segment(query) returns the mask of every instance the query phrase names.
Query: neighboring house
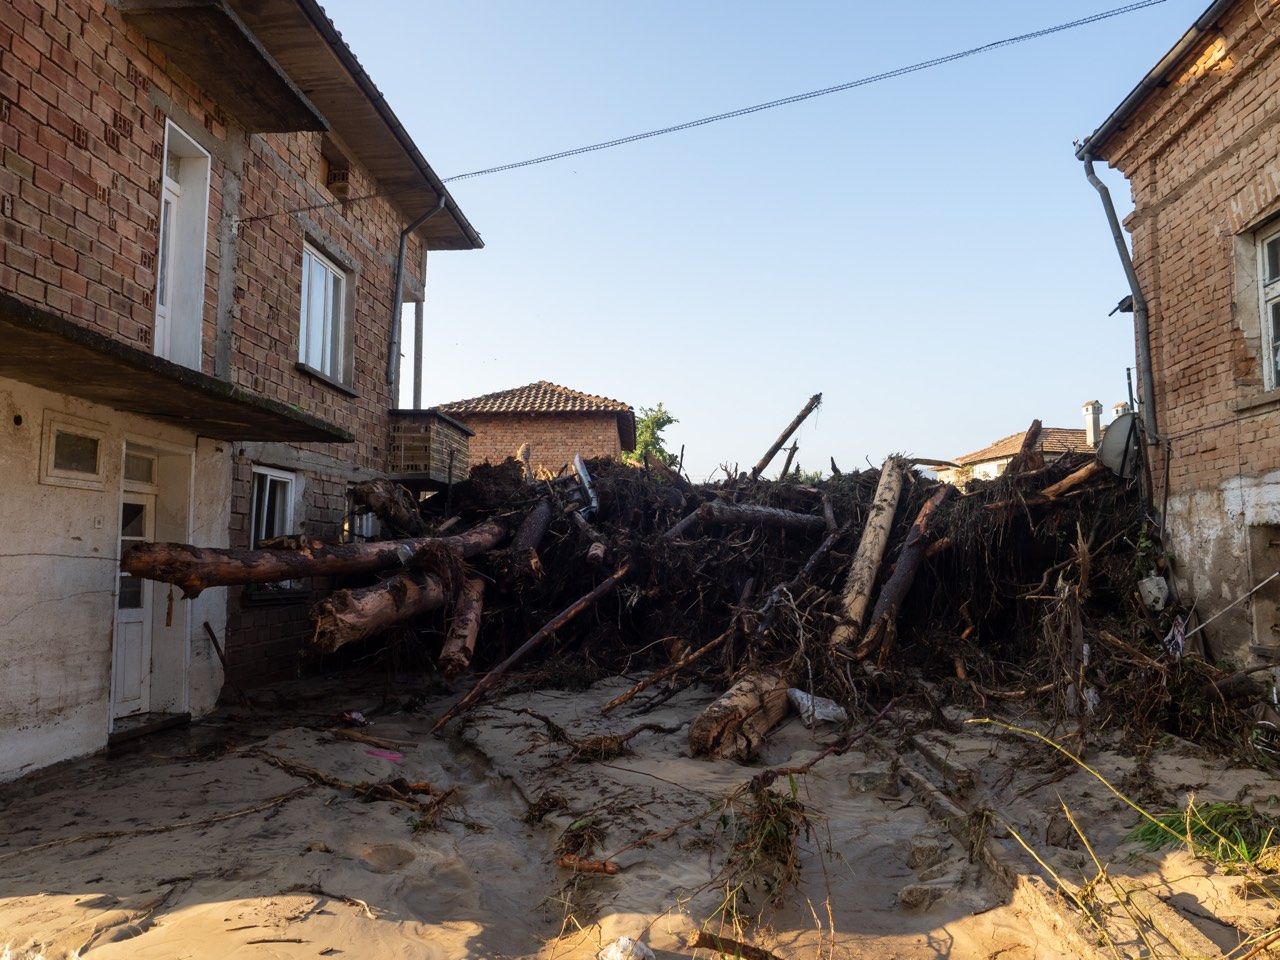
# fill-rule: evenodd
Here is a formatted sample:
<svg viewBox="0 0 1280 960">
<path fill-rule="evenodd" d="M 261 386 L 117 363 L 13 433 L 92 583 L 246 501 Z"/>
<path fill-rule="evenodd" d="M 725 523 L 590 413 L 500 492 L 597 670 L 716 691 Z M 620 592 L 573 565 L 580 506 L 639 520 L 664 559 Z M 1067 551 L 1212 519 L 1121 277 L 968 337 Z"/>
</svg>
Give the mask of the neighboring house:
<svg viewBox="0 0 1280 960">
<path fill-rule="evenodd" d="M 992 479 L 1002 475 L 1013 457 L 1020 451 L 1026 434 L 1024 430 L 1001 439 L 981 449 L 955 458 L 956 468 L 938 468 L 937 475 L 942 482 L 960 484 L 972 479 Z M 1047 463 L 1069 453 L 1092 452 L 1096 449 L 1102 434 L 1101 415 L 1103 406 L 1095 400 L 1083 405 L 1085 428 L 1044 427 L 1034 448 Z M 1128 404 L 1117 403 L 1113 411 L 1116 417 L 1129 411 Z"/>
<path fill-rule="evenodd" d="M 1131 234 L 1137 293 L 1134 303 L 1139 332 L 1145 297 L 1150 334 L 1137 339 L 1140 369 L 1149 349 L 1153 403 L 1141 412 L 1159 431 L 1148 438 L 1157 506 L 1167 502 L 1165 522 L 1174 556 L 1175 584 L 1205 620 L 1280 570 L 1280 11 L 1274 3 L 1213 2 L 1187 33 L 1078 150 L 1081 160 L 1102 159 L 1128 177 L 1136 209 L 1125 222 Z M 1276 580 L 1217 620 L 1209 631 L 1215 652 L 1243 662 L 1251 655 L 1280 659 L 1280 582 Z"/>
<path fill-rule="evenodd" d="M 520 387 L 436 406 L 431 409 L 450 417 L 474 431 L 469 443 L 471 464 L 496 463 L 517 455 L 521 446 L 528 443 L 533 469 L 556 472 L 580 453 L 584 458 L 603 457 L 619 458 L 622 452 L 635 449 L 635 419 L 632 407 L 622 402 L 573 390 L 547 381 L 540 381 Z"/>
<path fill-rule="evenodd" d="M 0 30 L 0 467 L 6 495 L 0 510 L 0 780 L 95 749 L 160 717 L 198 715 L 211 709 L 225 679 L 205 625 L 224 643 L 230 674 L 242 683 L 295 674 L 307 624 L 308 586 L 270 591 L 212 589 L 189 601 L 164 585 L 118 576 L 118 558 L 132 543 L 152 539 L 247 547 L 263 538 L 298 532 L 331 539 L 343 533 L 350 482 L 389 469 L 400 300 L 421 300 L 427 250 L 477 248 L 480 241 L 315 0 L 58 0 L 6 0 Z"/>
</svg>

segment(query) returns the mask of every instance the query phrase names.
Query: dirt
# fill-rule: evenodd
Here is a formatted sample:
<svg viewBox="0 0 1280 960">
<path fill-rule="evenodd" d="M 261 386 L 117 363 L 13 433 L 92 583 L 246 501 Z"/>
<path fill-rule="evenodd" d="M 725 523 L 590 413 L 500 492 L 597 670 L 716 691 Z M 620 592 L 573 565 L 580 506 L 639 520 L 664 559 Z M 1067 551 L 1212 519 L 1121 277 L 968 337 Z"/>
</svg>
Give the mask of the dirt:
<svg viewBox="0 0 1280 960">
<path fill-rule="evenodd" d="M 131 753 L 75 763 L 0 790 L 0 955 L 9 958 L 286 958 L 323 956 L 433 958 L 589 958 L 620 935 L 640 938 L 662 958 L 687 957 L 684 940 L 699 925 L 729 936 L 719 878 L 739 811 L 722 803 L 764 766 L 800 765 L 838 737 L 831 728 L 805 729 L 794 715 L 773 733 L 755 766 L 689 758 L 686 724 L 714 698 L 711 690 L 693 686 L 643 717 L 599 717 L 598 707 L 628 684 L 612 678 L 581 692 L 547 690 L 517 694 L 477 710 L 445 740 L 425 733 L 448 700 L 415 701 L 412 712 L 379 712 L 382 689 L 346 680 L 277 690 L 276 708 L 253 717 L 222 714 L 188 731 L 151 738 Z M 866 748 L 823 759 L 793 787 L 812 828 L 799 836 L 800 882 L 775 909 L 760 895 L 745 906 L 764 915 L 741 935 L 783 958 L 1048 958 L 1071 955 L 1042 906 L 1009 893 L 894 770 L 897 761 L 949 783 L 917 753 L 894 743 L 902 731 L 884 727 Z M 1017 830 L 1056 868 L 1084 880 L 1092 871 L 1071 835 L 1052 823 L 1058 795 L 1067 796 L 1091 839 L 1118 874 L 1149 887 L 1221 948 L 1230 949 L 1274 919 L 1274 905 L 1237 896 L 1238 882 L 1179 852 L 1149 853 L 1124 839 L 1137 818 L 1085 772 L 1055 767 L 1042 746 L 994 727 L 959 727 L 959 733 L 932 734 L 942 752 L 972 773 L 972 785 L 949 791 L 970 807 L 995 808 L 1009 824 L 992 827 L 998 842 Z M 1223 768 L 1172 742 L 1152 762 L 1148 786 L 1171 803 L 1193 788 L 1201 799 L 1268 800 L 1280 785 L 1257 771 Z M 350 791 L 291 775 L 266 761 L 269 755 L 351 785 L 395 778 L 459 789 L 435 830 L 410 805 L 363 801 Z M 543 723 L 530 709 L 581 737 L 622 732 L 651 721 L 614 759 L 592 761 L 553 739 Z M 585 855 L 616 860 L 617 876 L 573 874 L 555 864 L 570 840 Z M 354 709 L 374 720 L 359 732 L 383 741 L 379 747 L 326 733 L 341 711 Z M 1133 759 L 1103 751 L 1096 762 L 1118 781 L 1134 769 Z M 634 846 L 638 840 L 687 822 L 669 838 Z M 792 784 L 783 777 L 772 788 L 790 796 Z"/>
</svg>

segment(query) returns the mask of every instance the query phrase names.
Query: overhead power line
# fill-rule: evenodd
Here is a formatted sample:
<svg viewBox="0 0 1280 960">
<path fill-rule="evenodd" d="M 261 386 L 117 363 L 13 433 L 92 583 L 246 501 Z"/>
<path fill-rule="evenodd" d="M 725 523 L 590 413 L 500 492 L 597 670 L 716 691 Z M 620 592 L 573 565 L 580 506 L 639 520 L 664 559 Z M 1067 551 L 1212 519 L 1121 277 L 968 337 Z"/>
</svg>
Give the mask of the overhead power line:
<svg viewBox="0 0 1280 960">
<path fill-rule="evenodd" d="M 1084 26 L 1161 4 L 1168 0 L 1139 0 L 1100 13 L 985 44 L 943 56 L 871 75 L 847 82 L 711 115 L 669 126 L 552 153 L 524 160 L 481 169 L 444 178 L 443 182 L 450 183 L 500 173 L 620 146 L 842 92 L 929 69 L 1006 47 Z"/>
</svg>

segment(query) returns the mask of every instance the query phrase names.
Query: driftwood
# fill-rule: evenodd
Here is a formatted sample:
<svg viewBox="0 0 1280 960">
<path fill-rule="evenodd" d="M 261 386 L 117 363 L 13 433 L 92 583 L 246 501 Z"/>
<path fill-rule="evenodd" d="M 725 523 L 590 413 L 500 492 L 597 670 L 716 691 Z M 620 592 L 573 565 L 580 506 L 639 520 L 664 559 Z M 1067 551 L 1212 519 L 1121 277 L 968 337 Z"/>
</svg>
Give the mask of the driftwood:
<svg viewBox="0 0 1280 960">
<path fill-rule="evenodd" d="M 859 636 L 871 595 L 888 541 L 901 492 L 906 466 L 900 457 L 890 456 L 883 464 L 876 492 L 863 533 L 842 592 L 842 604 L 844 620 L 833 629 L 829 643 L 833 647 L 849 644 Z"/>
<path fill-rule="evenodd" d="M 690 934 L 685 948 L 692 950 L 708 950 L 743 960 L 781 960 L 778 956 L 770 951 L 713 933 L 707 930 L 699 929 Z"/>
<path fill-rule="evenodd" d="M 411 493 L 404 487 L 386 478 L 377 478 L 354 484 L 351 489 L 352 502 L 367 509 L 379 518 L 386 527 L 402 536 L 416 537 L 425 534 L 427 526 Z"/>
<path fill-rule="evenodd" d="M 466 670 L 470 665 L 474 651 L 483 609 L 484 580 L 476 576 L 469 576 L 464 581 L 458 593 L 452 621 L 438 661 L 440 668 L 446 677 L 452 677 Z"/>
<path fill-rule="evenodd" d="M 1023 437 L 1019 450 L 1006 466 L 1004 475 L 1011 479 L 1043 465 L 1043 459 L 1036 448 L 1042 432 L 1042 422 L 1038 419 L 1034 419 Z"/>
<path fill-rule="evenodd" d="M 779 474 L 779 479 L 785 479 L 789 474 L 795 456 L 798 451 L 798 443 L 793 442 L 791 446 L 787 448 L 787 455 L 782 468 Z"/>
<path fill-rule="evenodd" d="M 767 506 L 729 504 L 718 499 L 702 504 L 698 511 L 702 523 L 723 525 L 740 524 L 769 528 L 805 531 L 819 531 L 826 528 L 826 520 L 821 516 L 800 513 Z"/>
<path fill-rule="evenodd" d="M 820 405 L 822 398 L 822 393 L 817 393 L 810 398 L 802 409 L 778 437 L 753 468 L 750 474 L 750 480 L 757 480 L 778 452 L 813 411 Z"/>
<path fill-rule="evenodd" d="M 513 554 L 523 554 L 537 549 L 546 533 L 553 515 L 553 508 L 549 499 L 542 499 L 529 510 L 512 539 L 511 549 Z"/>
<path fill-rule="evenodd" d="M 494 548 L 505 535 L 505 527 L 494 521 L 488 521 L 462 533 L 446 537 L 426 537 L 366 543 L 332 544 L 309 543 L 297 550 L 269 549 L 208 548 L 175 543 L 142 543 L 127 551 L 121 561 L 121 570 L 129 575 L 178 585 L 188 599 L 208 588 L 228 585 L 262 583 L 321 576 L 365 574 L 398 567 L 425 552 L 443 548 L 466 558 Z"/>
<path fill-rule="evenodd" d="M 312 641 L 319 650 L 330 652 L 378 633 L 400 621 L 443 606 L 448 595 L 445 585 L 436 575 L 419 570 L 406 570 L 370 587 L 335 591 L 312 608 L 312 615 L 315 625 Z"/>
<path fill-rule="evenodd" d="M 1110 469 L 1099 460 L 1095 459 L 1062 479 L 1025 498 L 1026 504 L 1040 504 L 1051 502 L 1084 485 L 1096 477 L 1108 473 Z M 1003 500 L 997 502 L 986 504 L 984 509 L 991 510 L 1003 509 L 1019 502 L 1015 500 Z"/>
<path fill-rule="evenodd" d="M 556 631 L 570 621 L 600 598 L 612 591 L 630 572 L 630 563 L 624 563 L 613 574 L 553 618 L 501 663 L 488 672 L 472 689 L 442 715 L 432 728 L 432 733 L 438 733 L 450 720 L 474 706 L 512 667 L 526 657 Z"/>
<path fill-rule="evenodd" d="M 762 671 L 747 674 L 692 722 L 688 734 L 691 753 L 721 759 L 750 760 L 755 756 L 766 735 L 787 714 L 787 679 L 780 672 Z"/>
<path fill-rule="evenodd" d="M 872 612 L 866 634 L 856 651 L 854 656 L 866 656 L 882 644 L 889 630 L 895 623 L 900 609 L 913 583 L 921 561 L 926 554 L 929 546 L 928 528 L 933 515 L 955 490 L 951 485 L 940 485 L 918 512 L 898 557 L 892 573 L 881 589 Z"/>
</svg>

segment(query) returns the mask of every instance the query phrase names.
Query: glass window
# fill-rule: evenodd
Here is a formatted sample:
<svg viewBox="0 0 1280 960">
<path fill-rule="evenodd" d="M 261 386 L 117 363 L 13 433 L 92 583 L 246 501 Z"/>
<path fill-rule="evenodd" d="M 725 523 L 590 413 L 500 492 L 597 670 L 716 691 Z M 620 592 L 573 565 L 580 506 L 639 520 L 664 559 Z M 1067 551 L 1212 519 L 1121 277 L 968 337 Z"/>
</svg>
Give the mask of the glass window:
<svg viewBox="0 0 1280 960">
<path fill-rule="evenodd" d="M 1273 227 L 1266 233 L 1257 235 L 1260 280 L 1258 284 L 1261 315 L 1263 319 L 1261 326 L 1264 389 L 1280 389 L 1280 231 Z"/>
<path fill-rule="evenodd" d="M 56 430 L 54 436 L 53 466 L 56 470 L 93 475 L 98 475 L 99 440 L 95 437 L 77 434 L 62 430 Z"/>
<path fill-rule="evenodd" d="M 251 546 L 257 547 L 262 541 L 291 534 L 293 530 L 292 503 L 294 479 L 292 475 L 281 471 L 254 467 L 251 509 Z"/>
<path fill-rule="evenodd" d="M 135 453 L 127 452 L 125 457 L 124 474 L 126 480 L 148 484 L 154 483 L 155 461 L 153 457 Z"/>
<path fill-rule="evenodd" d="M 1266 241 L 1264 248 L 1264 282 L 1270 283 L 1280 278 L 1280 236 L 1276 236 Z"/>
<path fill-rule="evenodd" d="M 343 380 L 345 376 L 345 273 L 308 245 L 303 251 L 303 274 L 300 337 L 300 361 L 307 366 L 336 380 Z"/>
</svg>

